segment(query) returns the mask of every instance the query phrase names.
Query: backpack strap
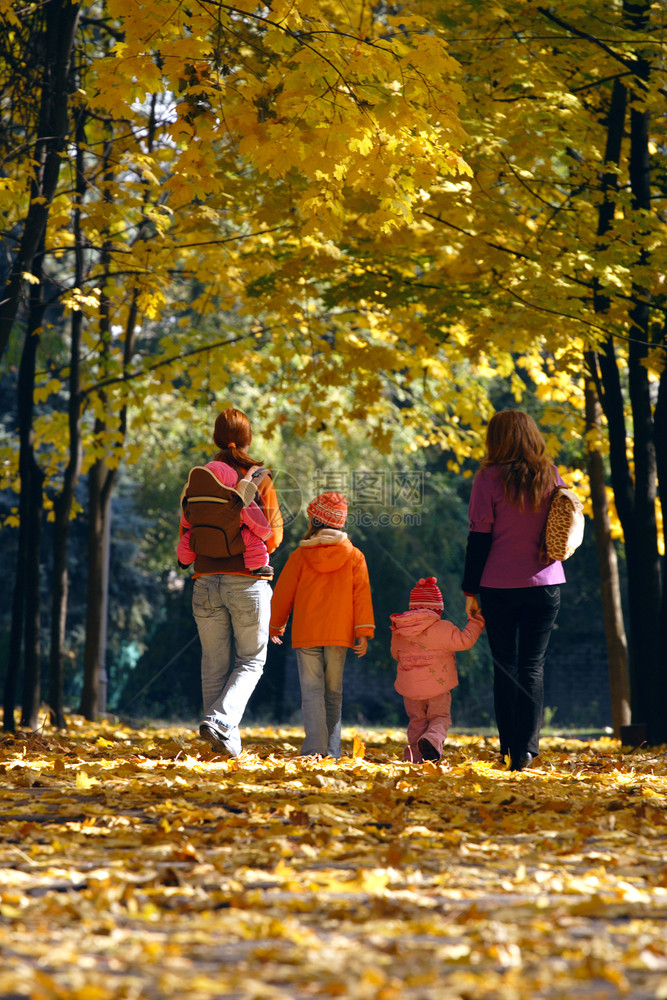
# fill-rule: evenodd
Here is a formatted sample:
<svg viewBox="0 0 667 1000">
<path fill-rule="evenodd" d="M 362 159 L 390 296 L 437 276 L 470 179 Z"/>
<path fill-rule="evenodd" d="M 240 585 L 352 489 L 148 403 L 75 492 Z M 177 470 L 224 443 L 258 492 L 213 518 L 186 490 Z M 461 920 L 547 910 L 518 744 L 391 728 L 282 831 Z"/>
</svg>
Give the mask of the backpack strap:
<svg viewBox="0 0 667 1000">
<path fill-rule="evenodd" d="M 185 506 L 185 502 L 203 502 L 226 503 L 234 496 L 239 497 L 244 507 L 254 498 L 255 489 L 254 484 L 250 484 L 253 489 L 252 495 L 247 500 L 247 491 L 227 486 L 220 481 L 207 466 L 195 466 L 190 471 L 181 495 L 181 505 Z"/>
</svg>

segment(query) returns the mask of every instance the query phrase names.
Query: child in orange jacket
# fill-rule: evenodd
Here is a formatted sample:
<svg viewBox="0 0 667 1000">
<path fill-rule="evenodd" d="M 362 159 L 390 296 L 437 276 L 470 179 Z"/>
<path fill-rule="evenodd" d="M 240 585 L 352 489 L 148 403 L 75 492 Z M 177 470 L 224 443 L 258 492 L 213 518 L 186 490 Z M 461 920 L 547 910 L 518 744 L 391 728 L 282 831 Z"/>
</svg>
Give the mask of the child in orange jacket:
<svg viewBox="0 0 667 1000">
<path fill-rule="evenodd" d="M 329 492 L 318 496 L 308 505 L 309 529 L 297 548 L 290 556 L 276 584 L 272 599 L 270 629 L 271 642 L 279 643 L 293 609 L 292 644 L 296 650 L 301 690 L 305 738 L 301 750 L 301 754 L 340 757 L 343 672 L 347 650 L 353 647 L 358 657 L 365 655 L 369 639 L 374 636 L 374 619 L 367 566 L 364 556 L 351 542 L 343 529 L 347 515 L 347 501 L 341 494 Z"/>
</svg>

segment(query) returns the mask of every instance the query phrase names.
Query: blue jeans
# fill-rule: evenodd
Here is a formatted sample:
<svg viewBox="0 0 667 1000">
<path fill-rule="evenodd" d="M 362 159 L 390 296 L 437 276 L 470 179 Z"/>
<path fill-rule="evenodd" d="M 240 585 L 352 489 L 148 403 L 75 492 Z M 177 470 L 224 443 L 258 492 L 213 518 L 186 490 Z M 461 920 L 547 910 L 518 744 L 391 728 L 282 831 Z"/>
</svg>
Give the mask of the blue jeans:
<svg viewBox="0 0 667 1000">
<path fill-rule="evenodd" d="M 197 577 L 194 581 L 193 611 L 202 647 L 201 676 L 205 719 L 223 732 L 235 754 L 241 750 L 239 726 L 248 701 L 262 673 L 267 653 L 271 592 L 268 582 L 240 575 L 215 574 Z"/>
<path fill-rule="evenodd" d="M 343 674 L 347 648 L 340 646 L 321 646 L 296 649 L 298 667 L 302 698 L 302 708 L 305 736 L 301 751 L 302 755 L 317 754 L 339 758 L 341 753 L 341 729 Z"/>
<path fill-rule="evenodd" d="M 560 589 L 558 585 L 517 588 L 480 588 L 481 608 L 486 624 L 486 630 L 494 666 L 494 706 L 500 741 L 501 752 L 517 759 L 528 751 L 534 756 L 539 755 L 539 740 L 543 711 L 544 681 L 544 667 L 548 643 L 560 606 Z"/>
</svg>

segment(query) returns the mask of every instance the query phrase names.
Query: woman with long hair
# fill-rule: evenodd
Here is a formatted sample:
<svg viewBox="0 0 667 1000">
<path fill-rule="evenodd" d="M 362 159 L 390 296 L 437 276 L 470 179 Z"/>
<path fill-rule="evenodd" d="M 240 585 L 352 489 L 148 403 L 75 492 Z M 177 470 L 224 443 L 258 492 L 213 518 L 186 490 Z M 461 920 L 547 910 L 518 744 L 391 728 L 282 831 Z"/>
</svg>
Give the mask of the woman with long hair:
<svg viewBox="0 0 667 1000">
<path fill-rule="evenodd" d="M 539 740 L 543 710 L 543 680 L 547 646 L 560 607 L 560 584 L 566 581 L 561 562 L 542 562 L 540 550 L 553 487 L 563 482 L 546 451 L 545 442 L 533 418 L 523 411 L 509 410 L 496 413 L 489 422 L 486 437 L 487 454 L 474 480 L 469 507 L 470 528 L 462 588 L 466 596 L 466 611 L 470 614 L 482 608 L 494 667 L 494 704 L 502 760 L 509 756 L 511 770 L 524 770 L 539 754 Z"/>
<path fill-rule="evenodd" d="M 236 757 L 241 751 L 240 723 L 248 701 L 263 671 L 267 653 L 271 595 L 270 583 L 245 566 L 243 553 L 222 557 L 196 553 L 194 559 L 193 611 L 202 647 L 201 675 L 204 716 L 199 732 L 215 749 Z M 234 470 L 246 496 L 252 482 L 257 483 L 257 491 L 250 489 L 271 530 L 265 544 L 269 554 L 282 542 L 283 525 L 274 487 L 270 475 L 252 477 L 262 464 L 247 453 L 253 438 L 248 416 L 232 407 L 219 414 L 215 422 L 213 438 L 218 450 L 213 462 L 224 463 Z M 181 524 L 181 531 L 187 530 L 187 524 Z"/>
</svg>

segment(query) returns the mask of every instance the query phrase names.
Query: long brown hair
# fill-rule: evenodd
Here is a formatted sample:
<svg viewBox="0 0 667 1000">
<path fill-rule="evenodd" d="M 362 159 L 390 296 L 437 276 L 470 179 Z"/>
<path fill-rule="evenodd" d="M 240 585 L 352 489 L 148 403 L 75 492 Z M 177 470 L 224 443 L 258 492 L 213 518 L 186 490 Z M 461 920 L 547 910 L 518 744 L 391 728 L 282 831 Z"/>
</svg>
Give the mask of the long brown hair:
<svg viewBox="0 0 667 1000">
<path fill-rule="evenodd" d="M 317 519 L 309 518 L 309 523 L 308 528 L 302 540 L 307 540 L 319 534 L 321 531 L 329 526 L 320 522 Z"/>
<path fill-rule="evenodd" d="M 247 469 L 254 465 L 262 465 L 261 460 L 257 460 L 249 456 L 246 451 L 252 440 L 252 433 L 250 421 L 245 414 L 235 408 L 228 408 L 219 414 L 215 422 L 213 438 L 214 442 L 220 450 L 214 459 L 234 466 L 237 470 Z"/>
<path fill-rule="evenodd" d="M 487 456 L 482 463 L 482 468 L 492 465 L 500 465 L 506 499 L 523 510 L 525 498 L 532 510 L 537 510 L 548 492 L 557 483 L 552 461 L 546 453 L 546 444 L 533 418 L 522 410 L 505 410 L 497 413 L 492 417 L 487 427 L 486 442 Z"/>
</svg>

